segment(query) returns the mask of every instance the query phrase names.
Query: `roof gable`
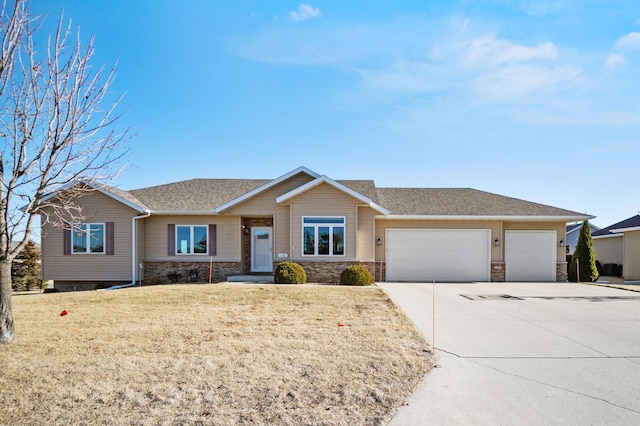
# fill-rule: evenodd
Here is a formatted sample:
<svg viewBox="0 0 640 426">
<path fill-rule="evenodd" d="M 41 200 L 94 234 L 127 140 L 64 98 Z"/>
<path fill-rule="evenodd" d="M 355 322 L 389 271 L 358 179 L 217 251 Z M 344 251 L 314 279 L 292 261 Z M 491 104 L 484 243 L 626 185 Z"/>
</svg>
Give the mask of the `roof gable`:
<svg viewBox="0 0 640 426">
<path fill-rule="evenodd" d="M 103 184 L 99 184 L 95 182 L 80 180 L 65 185 L 43 198 L 44 201 L 54 198 L 60 193 L 70 189 L 78 185 L 84 185 L 109 197 L 141 213 L 148 211 L 147 207 L 144 203 L 129 192 L 125 191 Z"/>
<path fill-rule="evenodd" d="M 355 198 L 365 205 L 366 205 L 383 214 L 389 214 L 389 211 L 383 207 L 375 203 L 369 198 L 340 183 L 333 180 L 324 175 L 317 178 L 312 181 L 276 198 L 276 203 L 280 204 L 286 202 L 303 193 L 322 184 L 327 184 Z"/>
<path fill-rule="evenodd" d="M 318 174 L 302 166 L 291 171 L 290 172 L 275 179 L 267 182 L 256 188 L 229 201 L 213 209 L 216 214 L 224 211 L 258 195 L 279 184 L 301 173 L 305 173 L 314 178 L 318 178 Z"/>
</svg>

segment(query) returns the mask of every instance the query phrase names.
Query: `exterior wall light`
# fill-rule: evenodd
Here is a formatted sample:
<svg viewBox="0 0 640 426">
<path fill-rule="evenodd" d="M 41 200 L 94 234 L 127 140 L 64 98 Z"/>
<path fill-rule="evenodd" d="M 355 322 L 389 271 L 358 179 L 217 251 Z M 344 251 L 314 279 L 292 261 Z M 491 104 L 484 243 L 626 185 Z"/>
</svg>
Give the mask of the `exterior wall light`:
<svg viewBox="0 0 640 426">
<path fill-rule="evenodd" d="M 559 246 L 562 247 L 566 246 L 565 245 L 565 244 L 564 240 L 560 240 L 559 242 Z"/>
<path fill-rule="evenodd" d="M 381 237 L 377 237 L 376 240 L 376 244 L 378 245 L 382 245 L 382 242 Z"/>
<path fill-rule="evenodd" d="M 500 244 L 500 242 L 498 238 L 496 237 L 494 240 L 494 244 L 495 246 L 499 246 Z"/>
</svg>

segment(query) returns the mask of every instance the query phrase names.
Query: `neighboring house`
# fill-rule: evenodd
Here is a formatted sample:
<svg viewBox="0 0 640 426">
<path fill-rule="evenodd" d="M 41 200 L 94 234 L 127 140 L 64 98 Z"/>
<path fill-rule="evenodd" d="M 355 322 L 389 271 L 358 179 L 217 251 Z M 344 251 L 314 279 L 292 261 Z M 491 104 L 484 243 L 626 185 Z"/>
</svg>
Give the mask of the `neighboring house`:
<svg viewBox="0 0 640 426">
<path fill-rule="evenodd" d="M 566 254 L 573 254 L 578 240 L 582 223 L 576 223 L 574 224 L 567 225 L 566 230 L 566 236 L 565 240 Z M 596 231 L 600 230 L 600 228 L 590 223 L 590 231 L 592 235 Z"/>
<path fill-rule="evenodd" d="M 592 234 L 594 254 L 596 258 L 605 268 L 603 275 L 620 275 L 627 280 L 640 280 L 640 215 L 636 215 L 622 221 L 597 231 Z M 618 267 L 609 266 L 607 265 L 618 265 Z"/>
<path fill-rule="evenodd" d="M 211 263 L 215 282 L 225 280 L 230 276 L 248 274 L 271 274 L 276 263 L 293 259 L 305 268 L 309 282 L 337 283 L 342 269 L 353 264 L 363 264 L 373 273 L 377 281 L 565 281 L 567 267 L 564 254 L 565 225 L 569 222 L 582 221 L 593 217 L 575 212 L 467 188 L 438 189 L 428 188 L 377 188 L 372 180 L 337 181 L 301 167 L 273 180 L 237 179 L 196 179 L 129 191 L 101 186 L 78 201 L 88 222 L 73 225 L 73 232 L 45 224 L 42 231 L 43 273 L 45 279 L 53 279 L 57 289 L 95 288 L 140 280 L 151 282 L 166 281 L 168 273 L 177 272 L 183 277 L 196 269 L 201 277 L 207 277 Z"/>
</svg>

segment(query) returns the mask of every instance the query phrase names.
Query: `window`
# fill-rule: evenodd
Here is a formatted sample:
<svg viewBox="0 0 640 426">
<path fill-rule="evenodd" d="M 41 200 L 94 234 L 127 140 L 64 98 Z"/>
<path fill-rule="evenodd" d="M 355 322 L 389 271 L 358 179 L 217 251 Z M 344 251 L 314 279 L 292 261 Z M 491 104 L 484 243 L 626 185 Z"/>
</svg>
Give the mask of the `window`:
<svg viewBox="0 0 640 426">
<path fill-rule="evenodd" d="M 303 255 L 314 256 L 324 255 L 327 256 L 343 256 L 345 253 L 345 217 L 303 217 Z"/>
<path fill-rule="evenodd" d="M 208 226 L 204 225 L 190 226 L 176 225 L 176 254 L 207 254 Z"/>
<path fill-rule="evenodd" d="M 77 254 L 83 253 L 104 254 L 105 252 L 105 224 L 101 223 L 88 223 L 86 224 L 74 225 L 72 231 L 72 238 L 71 242 L 72 248 L 72 253 Z"/>
</svg>

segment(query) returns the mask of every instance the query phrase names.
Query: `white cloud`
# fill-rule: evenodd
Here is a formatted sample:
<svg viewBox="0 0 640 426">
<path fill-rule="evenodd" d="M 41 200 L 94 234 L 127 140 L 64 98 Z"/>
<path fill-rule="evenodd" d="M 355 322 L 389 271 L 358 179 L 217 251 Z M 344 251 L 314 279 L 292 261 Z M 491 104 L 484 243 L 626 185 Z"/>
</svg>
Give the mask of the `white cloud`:
<svg viewBox="0 0 640 426">
<path fill-rule="evenodd" d="M 485 36 L 475 39 L 470 42 L 467 58 L 470 62 L 485 62 L 496 65 L 525 62 L 535 59 L 558 59 L 558 54 L 557 47 L 551 42 L 542 43 L 532 47 L 512 43 L 508 41 Z"/>
<path fill-rule="evenodd" d="M 623 64 L 626 63 L 626 59 L 624 55 L 618 54 L 610 54 L 607 59 L 605 65 L 605 67 L 609 68 L 613 68 Z"/>
<path fill-rule="evenodd" d="M 577 84 L 583 73 L 581 69 L 569 65 L 550 67 L 535 66 L 523 64 L 513 64 L 496 69 L 485 74 L 476 79 L 475 89 L 484 99 L 515 99 L 522 98 L 532 95 L 548 94 Z"/>
<path fill-rule="evenodd" d="M 309 4 L 301 3 L 297 10 L 292 11 L 289 13 L 290 17 L 293 21 L 298 22 L 319 17 L 320 16 L 320 12 L 319 8 L 316 8 Z"/>
<path fill-rule="evenodd" d="M 614 47 L 618 49 L 640 49 L 640 32 L 633 32 L 621 37 L 615 43 Z"/>
</svg>

